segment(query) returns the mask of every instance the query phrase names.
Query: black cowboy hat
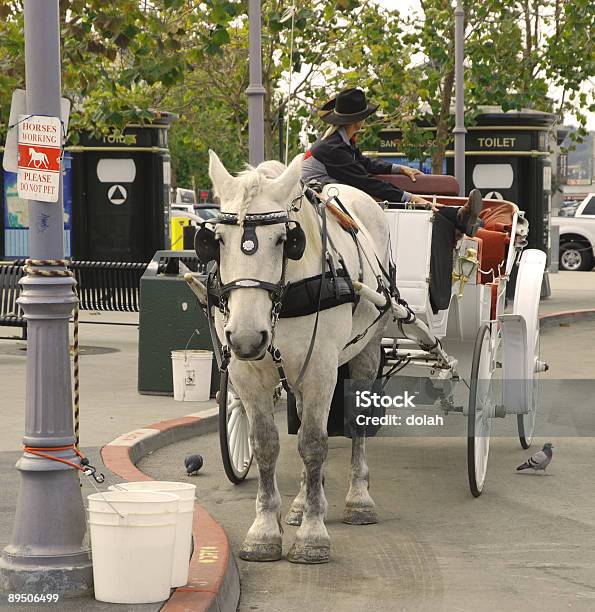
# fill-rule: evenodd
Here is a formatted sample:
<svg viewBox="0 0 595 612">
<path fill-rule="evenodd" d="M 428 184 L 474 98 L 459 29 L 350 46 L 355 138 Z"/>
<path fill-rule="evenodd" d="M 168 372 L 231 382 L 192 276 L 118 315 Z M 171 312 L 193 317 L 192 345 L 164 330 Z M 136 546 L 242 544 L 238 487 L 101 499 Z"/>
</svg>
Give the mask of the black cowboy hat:
<svg viewBox="0 0 595 612">
<path fill-rule="evenodd" d="M 362 90 L 355 88 L 342 91 L 335 98 L 330 100 L 318 110 L 318 115 L 323 121 L 332 125 L 347 125 L 352 124 L 364 119 L 375 112 L 380 105 L 367 104 L 365 93 Z"/>
</svg>

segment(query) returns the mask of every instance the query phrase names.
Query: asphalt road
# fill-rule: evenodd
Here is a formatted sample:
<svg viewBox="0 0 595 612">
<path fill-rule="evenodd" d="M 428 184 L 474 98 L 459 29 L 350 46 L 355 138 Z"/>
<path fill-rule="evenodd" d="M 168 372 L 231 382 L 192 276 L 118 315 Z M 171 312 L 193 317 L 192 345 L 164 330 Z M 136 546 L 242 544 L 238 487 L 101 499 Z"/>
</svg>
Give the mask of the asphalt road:
<svg viewBox="0 0 595 612">
<path fill-rule="evenodd" d="M 546 386 L 543 401 L 548 406 L 539 417 L 539 428 L 549 427 L 548 438 L 538 437 L 536 446 L 551 438 L 556 448 L 550 476 L 519 473 L 514 469 L 532 453 L 521 449 L 517 439 L 502 435 L 513 431 L 511 418 L 495 423 L 485 493 L 475 500 L 469 493 L 466 476 L 466 448 L 464 418 L 453 414 L 439 437 L 378 437 L 367 442 L 372 495 L 377 504 L 380 524 L 367 526 L 348 526 L 341 522 L 349 465 L 350 441 L 342 438 L 330 438 L 325 489 L 329 504 L 327 523 L 332 542 L 330 564 L 313 566 L 293 565 L 284 560 L 273 563 L 249 563 L 238 559 L 242 582 L 241 611 L 256 610 L 260 612 L 327 611 L 487 611 L 516 610 L 550 612 L 566 610 L 595 610 L 595 492 L 592 473 L 595 445 L 594 430 L 592 383 L 565 383 L 565 389 L 576 388 L 580 401 L 552 401 L 553 390 Z M 253 519 L 256 479 L 254 467 L 243 484 L 235 487 L 226 480 L 222 467 L 217 435 L 210 435 L 164 447 L 141 462 L 139 468 L 157 479 L 195 482 L 199 500 L 224 527 L 236 554 Z M 554 328 L 542 336 L 542 357 L 549 361 L 557 378 L 590 378 L 595 322 Z M 285 513 L 298 489 L 300 466 L 295 437 L 288 436 L 282 411 L 278 418 L 282 447 L 277 473 Z M 206 464 L 198 477 L 187 478 L 183 468 L 184 457 L 192 452 L 202 452 Z M 291 546 L 296 528 L 285 525 L 284 552 Z M 464 353 L 460 371 L 468 371 L 469 347 L 458 346 L 459 354 Z"/>
</svg>

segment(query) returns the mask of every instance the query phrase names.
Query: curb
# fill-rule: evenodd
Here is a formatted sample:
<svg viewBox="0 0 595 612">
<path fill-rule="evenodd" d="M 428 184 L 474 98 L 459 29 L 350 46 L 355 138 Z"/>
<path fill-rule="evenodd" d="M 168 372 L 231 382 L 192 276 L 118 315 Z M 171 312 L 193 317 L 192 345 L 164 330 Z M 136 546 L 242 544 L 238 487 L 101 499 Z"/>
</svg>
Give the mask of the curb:
<svg viewBox="0 0 595 612">
<path fill-rule="evenodd" d="M 540 329 L 545 330 L 556 326 L 562 323 L 566 323 L 570 324 L 580 320 L 595 320 L 595 309 L 582 309 L 584 310 L 570 311 L 563 311 L 544 314 L 539 317 L 540 325 Z"/>
<path fill-rule="evenodd" d="M 186 586 L 176 588 L 161 609 L 167 612 L 235 612 L 239 602 L 240 584 L 237 566 L 224 530 L 200 504 L 196 503 L 193 524 L 194 549 L 190 563 L 189 579 Z M 136 463 L 148 454 L 164 446 L 199 435 L 214 432 L 218 427 L 218 407 L 174 419 L 158 422 L 122 435 L 101 448 L 102 461 L 109 470 L 127 481 L 153 480 L 136 467 Z"/>
</svg>

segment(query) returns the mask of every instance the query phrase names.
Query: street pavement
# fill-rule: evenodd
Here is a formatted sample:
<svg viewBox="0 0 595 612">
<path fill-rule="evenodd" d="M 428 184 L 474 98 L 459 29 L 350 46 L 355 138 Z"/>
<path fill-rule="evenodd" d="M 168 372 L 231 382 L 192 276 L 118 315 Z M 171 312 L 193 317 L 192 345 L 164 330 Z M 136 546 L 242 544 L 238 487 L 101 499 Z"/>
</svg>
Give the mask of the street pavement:
<svg viewBox="0 0 595 612">
<path fill-rule="evenodd" d="M 494 423 L 486 489 L 481 497 L 475 500 L 468 491 L 466 456 L 466 418 L 451 414 L 441 437 L 379 437 L 366 443 L 371 480 L 370 491 L 376 502 L 380 521 L 378 525 L 350 526 L 341 522 L 349 468 L 350 440 L 331 437 L 324 486 L 330 507 L 326 523 L 332 540 L 330 564 L 309 566 L 289 564 L 285 559 L 275 563 L 250 563 L 238 559 L 242 587 L 239 611 L 297 612 L 302 610 L 360 612 L 368 609 L 377 612 L 416 611 L 474 612 L 512 610 L 555 612 L 565 609 L 592 611 L 595 607 L 595 492 L 592 475 L 595 437 L 553 437 L 555 455 L 548 477 L 514 470 L 548 439 L 540 435 L 531 451 L 522 450 L 514 433 L 514 416 Z M 224 526 L 236 555 L 253 518 L 257 480 L 254 466 L 243 485 L 230 485 L 223 472 L 216 433 L 164 447 L 140 462 L 140 469 L 156 479 L 177 479 L 196 483 L 198 500 Z M 552 364 L 551 376 L 578 379 L 584 375 L 585 361 L 592 361 L 595 322 L 589 321 L 551 329 L 542 335 L 542 357 Z M 281 436 L 281 453 L 276 469 L 285 515 L 298 489 L 301 465 L 294 436 L 287 436 L 286 423 L 282 410 L 276 418 Z M 538 416 L 539 422 L 562 427 L 566 419 L 588 421 L 593 436 L 592 395 L 585 406 L 561 405 Z M 205 466 L 198 477 L 185 477 L 183 467 L 184 456 L 198 452 L 204 456 Z M 284 554 L 291 544 L 297 528 L 284 525 Z M 469 349 L 461 362 L 461 373 L 468 368 Z"/>
<path fill-rule="evenodd" d="M 287 563 L 270 564 L 262 575 L 258 566 L 242 564 L 243 591 L 242 609 L 291 611 L 291 607 L 263 607 L 258 589 L 282 589 L 286 597 L 298 588 L 313 589 L 311 577 L 316 576 L 348 594 L 345 601 L 359 602 L 352 592 L 363 588 L 364 582 L 353 579 L 363 571 L 369 587 L 384 585 L 386 579 L 374 576 L 383 567 L 393 579 L 400 601 L 414 609 L 421 589 L 433 603 L 441 599 L 436 593 L 444 582 L 444 576 L 457 571 L 468 572 L 477 589 L 500 584 L 497 575 L 476 576 L 472 564 L 449 561 L 448 550 L 437 566 L 443 574 L 431 573 L 401 559 L 425 559 L 417 541 L 433 543 L 437 536 L 432 527 L 415 533 L 414 540 L 407 523 L 435 511 L 442 519 L 446 538 L 452 527 L 447 517 L 461 525 L 469 512 L 487 513 L 485 501 L 499 495 L 498 478 L 510 483 L 508 468 L 501 467 L 498 458 L 510 456 L 513 467 L 528 454 L 517 449 L 517 443 L 496 438 L 490 460 L 488 489 L 480 500 L 467 499 L 463 440 L 456 438 L 422 440 L 415 438 L 405 440 L 378 439 L 370 442 L 373 493 L 381 510 L 382 525 L 363 528 L 360 533 L 380 534 L 358 541 L 357 530 L 337 522 L 342 508 L 348 465 L 343 456 L 348 450 L 348 440 L 333 439 L 329 473 L 338 474 L 328 479 L 331 504 L 330 528 L 333 539 L 333 563 L 326 567 L 308 568 L 293 566 L 286 583 L 275 582 L 275 577 Z M 138 395 L 137 388 L 137 327 L 82 323 L 81 328 L 81 447 L 101 471 L 100 447 L 125 432 L 156 422 L 211 408 L 214 402 L 196 403 L 175 402 L 171 397 Z M 0 548 L 9 542 L 20 479 L 14 465 L 19 457 L 24 427 L 26 342 L 19 340 L 20 330 L 0 327 L 0 336 L 15 336 L 11 339 L 0 339 L 0 378 L 2 385 L 0 405 Z M 192 480 L 201 486 L 201 500 L 229 533 L 236 552 L 253 515 L 254 484 L 253 471 L 245 484 L 235 489 L 224 479 L 215 436 L 200 437 L 200 450 L 188 443 L 188 447 L 205 453 L 206 467 L 202 477 Z M 577 378 L 592 378 L 592 331 L 579 322 L 544 333 L 542 347 L 556 376 L 575 374 Z M 552 297 L 541 303 L 541 312 L 595 308 L 595 273 L 574 273 L 551 274 Z M 296 491 L 299 460 L 295 447 L 295 438 L 285 439 L 279 480 L 286 504 Z M 159 451 L 146 461 L 149 471 L 153 460 L 162 461 L 167 478 L 184 479 L 182 461 L 187 449 L 181 443 Z M 81 313 L 83 321 L 136 323 L 139 316 L 132 313 Z M 558 449 L 553 468 L 572 458 L 581 466 L 580 448 L 587 454 L 593 450 L 586 439 L 572 440 L 570 455 Z M 519 575 L 534 574 L 547 584 L 557 572 L 581 583 L 580 571 L 563 566 L 532 572 L 518 570 Z M 101 610 L 121 607 L 83 599 L 60 606 L 68 610 Z M 360 551 L 389 550 L 400 556 L 369 562 L 369 552 L 360 559 L 352 558 L 351 546 Z M 558 496 L 561 477 L 539 480 L 528 478 L 522 481 L 524 488 L 543 487 L 545 482 Z M 567 507 L 574 507 L 574 497 L 585 495 L 589 488 L 565 475 L 564 482 L 577 488 L 566 496 Z M 382 465 L 389 456 L 391 466 L 396 486 L 378 487 L 385 476 Z M 510 524 L 511 511 L 501 504 L 489 502 L 498 519 Z M 423 582 L 408 601 L 403 583 L 416 584 Z M 473 548 L 460 547 L 467 561 L 474 558 Z M 345 528 L 350 542 L 342 545 L 339 533 Z M 286 527 L 285 543 L 290 543 L 293 528 Z M 388 538 L 383 525 L 397 525 Z M 223 509 L 235 509 L 237 514 L 227 519 Z M 260 574 L 264 577 L 261 586 L 253 587 Z M 479 528 L 484 519 L 477 523 L 473 513 L 470 521 Z M 154 610 L 159 606 L 140 606 L 141 610 Z M 84 495 L 94 491 L 85 482 Z M 462 604 L 446 610 L 469 609 Z M 551 523 L 553 532 L 558 533 L 558 523 Z M 505 552 L 500 552 L 500 563 L 505 563 Z M 582 591 L 593 594 L 593 584 Z M 480 532 L 474 547 L 484 540 Z M 109 482 L 119 481 L 107 472 Z M 561 509 L 549 512 L 555 518 Z M 490 546 L 492 556 L 498 547 Z M 521 505 L 519 513 L 528 509 Z"/>
</svg>

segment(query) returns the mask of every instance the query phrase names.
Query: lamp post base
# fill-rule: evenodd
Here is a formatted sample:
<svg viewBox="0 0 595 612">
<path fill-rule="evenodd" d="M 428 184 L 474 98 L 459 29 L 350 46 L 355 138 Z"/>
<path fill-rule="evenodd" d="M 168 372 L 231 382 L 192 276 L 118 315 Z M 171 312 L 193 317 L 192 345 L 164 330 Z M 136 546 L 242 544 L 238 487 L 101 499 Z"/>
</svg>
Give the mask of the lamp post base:
<svg viewBox="0 0 595 612">
<path fill-rule="evenodd" d="M 87 595 L 93 591 L 93 578 L 91 553 L 89 549 L 87 527 L 79 480 L 74 470 L 60 462 L 48 460 L 26 453 L 17 462 L 17 469 L 20 473 L 20 484 L 12 536 L 0 558 L 0 590 L 8 593 L 47 594 L 58 594 L 60 599 Z M 71 451 L 53 452 L 71 461 L 78 459 Z"/>
<path fill-rule="evenodd" d="M 0 559 L 0 590 L 6 593 L 31 594 L 59 594 L 60 599 L 78 597 L 88 595 L 93 592 L 93 582 L 92 565 L 89 552 L 62 556 L 58 566 L 55 559 L 51 559 L 47 557 L 29 557 L 26 564 L 21 562 L 22 558 L 10 553 L 7 546 Z"/>
</svg>

